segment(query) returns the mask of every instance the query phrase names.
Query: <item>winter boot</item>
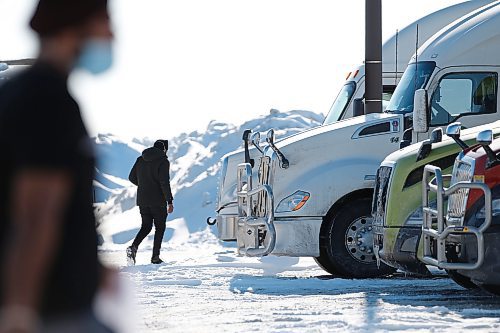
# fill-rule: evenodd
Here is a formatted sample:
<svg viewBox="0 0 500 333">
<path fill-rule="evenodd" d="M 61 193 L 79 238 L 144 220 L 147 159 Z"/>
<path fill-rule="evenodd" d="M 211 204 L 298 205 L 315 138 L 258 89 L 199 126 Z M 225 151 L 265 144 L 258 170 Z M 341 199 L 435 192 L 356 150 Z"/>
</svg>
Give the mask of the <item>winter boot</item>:
<svg viewBox="0 0 500 333">
<path fill-rule="evenodd" d="M 152 256 L 151 263 L 154 264 L 162 264 L 163 262 L 160 258 L 159 256 L 154 256 L 153 258 Z"/>
<path fill-rule="evenodd" d="M 129 246 L 126 251 L 127 255 L 127 262 L 129 266 L 131 266 L 135 265 L 136 261 L 136 259 L 137 247 L 133 246 Z"/>
</svg>

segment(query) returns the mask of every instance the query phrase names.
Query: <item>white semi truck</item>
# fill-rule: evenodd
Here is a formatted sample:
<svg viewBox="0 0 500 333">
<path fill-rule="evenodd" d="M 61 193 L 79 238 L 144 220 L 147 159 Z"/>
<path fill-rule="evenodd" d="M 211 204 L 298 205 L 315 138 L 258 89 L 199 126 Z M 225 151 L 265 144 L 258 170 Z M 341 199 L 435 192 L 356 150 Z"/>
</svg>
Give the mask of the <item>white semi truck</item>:
<svg viewBox="0 0 500 333">
<path fill-rule="evenodd" d="M 492 0 L 479 0 L 475 1 L 469 1 L 448 7 L 426 16 L 414 22 L 401 30 L 383 44 L 383 76 L 384 106 L 386 106 L 395 88 L 408 64 L 409 60 L 414 53 L 417 42 L 417 25 L 419 29 L 418 38 L 422 43 L 442 28 L 456 19 L 490 2 Z M 259 158 L 262 152 L 251 147 L 249 151 L 249 156 L 245 156 L 242 149 L 228 154 L 222 159 L 221 179 L 219 188 L 216 220 L 220 239 L 227 241 L 236 241 L 233 226 L 238 215 L 236 188 L 236 172 L 238 164 L 247 159 L 253 161 Z M 349 73 L 345 83 L 338 94 L 324 121 L 324 126 L 341 120 L 350 118 L 363 111 L 361 108 L 365 90 L 365 81 L 364 64 Z M 245 140 L 245 144 L 252 146 L 253 140 Z M 257 179 L 257 168 L 254 168 L 254 178 Z"/>
<path fill-rule="evenodd" d="M 257 134 L 245 141 L 248 147 L 252 142 L 258 148 L 230 154 L 223 158 L 216 221 L 220 239 L 228 241 L 237 241 L 239 252 L 244 255 L 259 256 L 271 254 L 283 256 L 312 256 L 327 272 L 347 277 L 368 277 L 382 275 L 392 270 L 388 267 L 377 267 L 373 249 L 371 219 L 371 202 L 377 167 L 385 156 L 399 148 L 401 142 L 423 140 L 428 135 L 404 131 L 412 125 L 412 110 L 410 104 L 390 112 L 356 117 L 340 121 L 326 122 L 323 126 L 303 132 L 275 143 L 272 129 L 267 134 L 267 146 L 261 148 Z M 441 68 L 437 64 L 438 59 L 422 48 L 417 62 L 410 63 L 396 91 L 398 100 L 411 95 L 411 103 L 416 88 L 428 87 L 430 76 L 435 77 Z M 453 24 L 454 29 L 472 18 L 467 17 Z M 487 6 L 479 9 L 486 12 Z"/>
</svg>

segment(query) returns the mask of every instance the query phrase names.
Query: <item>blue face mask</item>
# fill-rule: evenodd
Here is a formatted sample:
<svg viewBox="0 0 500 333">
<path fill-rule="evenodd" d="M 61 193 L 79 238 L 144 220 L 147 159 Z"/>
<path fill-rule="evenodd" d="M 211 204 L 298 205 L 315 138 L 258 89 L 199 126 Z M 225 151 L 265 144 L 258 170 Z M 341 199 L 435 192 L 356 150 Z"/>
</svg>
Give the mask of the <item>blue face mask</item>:
<svg viewBox="0 0 500 333">
<path fill-rule="evenodd" d="M 104 72 L 110 68 L 112 64 L 113 60 L 112 44 L 110 40 L 104 39 L 90 39 L 85 43 L 83 47 L 80 55 L 76 63 L 76 68 L 80 68 L 88 71 L 93 74 L 99 74 Z"/>
</svg>

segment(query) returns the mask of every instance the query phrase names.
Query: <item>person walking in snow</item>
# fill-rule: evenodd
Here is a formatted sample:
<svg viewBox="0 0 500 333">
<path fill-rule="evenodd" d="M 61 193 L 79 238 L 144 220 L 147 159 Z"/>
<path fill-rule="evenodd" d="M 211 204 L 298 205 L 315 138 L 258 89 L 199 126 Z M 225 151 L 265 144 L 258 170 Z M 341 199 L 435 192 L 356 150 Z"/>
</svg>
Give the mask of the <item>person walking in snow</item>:
<svg viewBox="0 0 500 333">
<path fill-rule="evenodd" d="M 154 264 L 160 264 L 164 262 L 160 259 L 160 250 L 165 230 L 165 226 L 168 214 L 172 213 L 174 209 L 172 192 L 170 185 L 170 178 L 169 174 L 170 164 L 166 154 L 168 150 L 168 140 L 157 140 L 154 144 L 154 146 L 143 151 L 142 155 L 138 157 L 130 172 L 129 179 L 134 185 L 138 186 L 137 195 L 137 204 L 139 207 L 142 220 L 141 228 L 133 242 L 127 249 L 127 257 L 134 265 L 138 247 L 146 236 L 150 233 L 154 224 L 155 228 L 154 243 L 151 262 Z"/>
</svg>

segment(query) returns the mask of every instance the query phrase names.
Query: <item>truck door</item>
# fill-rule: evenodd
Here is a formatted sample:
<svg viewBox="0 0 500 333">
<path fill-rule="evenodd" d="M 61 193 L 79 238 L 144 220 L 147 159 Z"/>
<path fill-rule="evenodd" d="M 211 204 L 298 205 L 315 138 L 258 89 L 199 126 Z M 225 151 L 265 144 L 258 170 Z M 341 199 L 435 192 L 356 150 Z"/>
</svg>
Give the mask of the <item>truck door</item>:
<svg viewBox="0 0 500 333">
<path fill-rule="evenodd" d="M 438 127 L 444 127 L 453 122 L 460 121 L 465 128 L 468 128 L 489 123 L 500 119 L 497 109 L 498 101 L 498 72 L 486 70 L 484 71 L 458 72 L 448 73 L 442 76 L 438 84 L 434 90 L 430 98 L 430 114 L 429 116 L 430 126 L 429 133 L 424 133 L 427 137 L 432 129 Z"/>
</svg>

